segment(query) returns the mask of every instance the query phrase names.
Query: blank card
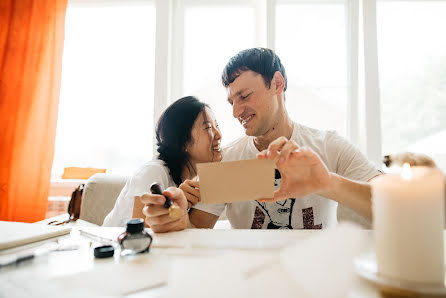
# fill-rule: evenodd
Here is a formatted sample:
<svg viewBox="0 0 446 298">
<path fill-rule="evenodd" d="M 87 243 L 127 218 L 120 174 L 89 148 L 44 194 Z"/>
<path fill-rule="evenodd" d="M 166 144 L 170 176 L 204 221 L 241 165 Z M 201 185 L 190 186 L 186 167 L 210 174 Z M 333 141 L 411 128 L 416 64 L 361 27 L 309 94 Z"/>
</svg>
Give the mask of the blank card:
<svg viewBox="0 0 446 298">
<path fill-rule="evenodd" d="M 207 163 L 197 164 L 201 201 L 201 203 L 208 204 L 224 203 L 246 201 L 254 200 L 264 198 L 272 198 L 274 195 L 274 186 L 275 164 L 273 160 L 265 160 L 254 159 L 240 161 Z"/>
</svg>

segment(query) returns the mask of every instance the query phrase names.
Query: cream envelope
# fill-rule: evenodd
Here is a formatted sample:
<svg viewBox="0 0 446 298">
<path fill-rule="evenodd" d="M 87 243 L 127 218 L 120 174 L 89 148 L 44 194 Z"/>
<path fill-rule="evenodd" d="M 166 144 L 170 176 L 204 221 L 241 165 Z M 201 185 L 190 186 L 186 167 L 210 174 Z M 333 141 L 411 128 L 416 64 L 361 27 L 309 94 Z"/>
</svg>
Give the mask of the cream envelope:
<svg viewBox="0 0 446 298">
<path fill-rule="evenodd" d="M 253 159 L 240 161 L 207 163 L 197 164 L 200 190 L 201 202 L 205 204 L 236 202 L 254 200 L 262 198 L 272 198 L 274 195 L 274 187 L 275 165 L 274 160 L 263 160 Z"/>
</svg>

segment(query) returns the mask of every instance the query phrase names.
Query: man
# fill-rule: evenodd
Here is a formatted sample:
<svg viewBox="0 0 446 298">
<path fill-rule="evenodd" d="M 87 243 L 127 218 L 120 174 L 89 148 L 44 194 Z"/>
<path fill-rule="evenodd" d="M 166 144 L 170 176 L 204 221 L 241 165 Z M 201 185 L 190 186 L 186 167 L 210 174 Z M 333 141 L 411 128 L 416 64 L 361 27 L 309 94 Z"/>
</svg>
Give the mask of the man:
<svg viewBox="0 0 446 298">
<path fill-rule="evenodd" d="M 228 101 L 233 107 L 233 115 L 244 127 L 246 136 L 237 140 L 224 149 L 223 161 L 265 158 L 275 159 L 277 168 L 276 179 L 277 188 L 274 198 L 261 198 L 255 201 L 210 205 L 197 204 L 180 219 L 172 221 L 161 206 L 164 201 L 162 196 L 145 194 L 140 198 L 146 205 L 144 212 L 147 222 L 155 232 L 164 232 L 192 227 L 203 228 L 212 228 L 220 215 L 224 210 L 233 228 L 310 229 L 326 228 L 336 224 L 337 202 L 346 205 L 367 218 L 371 218 L 371 190 L 368 181 L 381 173 L 363 156 L 357 148 L 333 131 L 320 131 L 293 122 L 288 115 L 285 105 L 285 92 L 288 84 L 285 70 L 279 58 L 272 50 L 261 48 L 243 50 L 230 60 L 223 71 L 222 81 L 228 92 Z M 198 182 L 188 181 L 180 186 L 181 190 L 171 188 L 164 193 L 182 206 L 186 206 L 186 199 L 194 203 L 199 200 Z"/>
</svg>

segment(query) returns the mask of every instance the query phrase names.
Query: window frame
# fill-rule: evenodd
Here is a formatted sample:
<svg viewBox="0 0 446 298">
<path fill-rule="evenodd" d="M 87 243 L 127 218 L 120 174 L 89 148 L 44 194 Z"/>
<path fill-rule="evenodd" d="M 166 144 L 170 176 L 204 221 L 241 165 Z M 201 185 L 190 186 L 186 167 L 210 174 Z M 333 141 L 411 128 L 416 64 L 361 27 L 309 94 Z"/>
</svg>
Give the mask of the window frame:
<svg viewBox="0 0 446 298">
<path fill-rule="evenodd" d="M 170 91 L 171 97 L 171 101 L 181 96 L 183 88 L 183 70 L 184 64 L 182 51 L 184 43 L 184 16 L 186 7 L 195 7 L 199 6 L 203 7 L 234 6 L 251 6 L 255 9 L 256 33 L 256 46 L 268 47 L 275 50 L 275 13 L 277 4 L 328 4 L 339 3 L 345 5 L 346 13 L 346 23 L 347 73 L 347 84 L 348 88 L 347 105 L 346 109 L 347 113 L 346 126 L 347 136 L 354 145 L 359 145 L 359 120 L 358 116 L 359 102 L 358 84 L 359 78 L 358 66 L 359 12 L 359 0 L 256 0 L 231 0 L 227 1 L 223 0 L 168 0 L 173 2 L 173 25 L 172 40 L 171 87 Z"/>
<path fill-rule="evenodd" d="M 365 121 L 366 130 L 363 137 L 366 141 L 366 156 L 378 166 L 382 164 L 382 142 L 383 144 L 382 133 L 381 100 L 378 53 L 377 28 L 377 7 L 380 2 L 413 2 L 408 0 L 361 0 L 364 2 L 363 7 L 364 46 L 364 61 L 365 65 L 364 70 L 366 91 L 365 98 Z M 446 3 L 446 0 L 415 0 L 414 2 L 424 3 L 435 2 L 441 2 Z M 368 46 L 366 48 L 366 40 Z"/>
<path fill-rule="evenodd" d="M 142 3 L 153 4 L 155 9 L 157 19 L 158 21 L 158 2 L 162 3 L 165 1 L 155 0 L 68 0 L 67 7 L 92 7 L 116 5 L 120 4 L 123 5 L 138 5 Z M 87 181 L 84 179 L 71 179 L 53 178 L 50 179 L 50 184 L 49 197 L 70 197 L 72 193 L 78 185 Z M 159 99 L 158 102 L 154 100 L 154 114 L 156 114 L 158 110 L 163 110 L 166 105 L 162 102 L 163 107 L 160 107 L 160 103 Z M 158 22 L 156 22 L 156 27 L 155 46 L 158 46 Z M 158 59 L 157 50 L 159 53 L 160 49 L 155 48 L 155 67 L 156 69 Z M 154 85 L 154 94 L 156 97 L 159 88 Z M 155 84 L 157 82 L 158 77 L 155 76 Z M 154 72 L 158 74 L 162 71 L 159 70 Z M 155 136 L 153 142 L 155 148 Z"/>
<path fill-rule="evenodd" d="M 347 118 L 345 123 L 347 138 L 355 145 L 360 146 L 360 119 L 358 115 L 360 106 L 359 103 L 359 23 L 359 0 L 266 0 L 272 3 L 271 5 L 282 4 L 344 4 L 345 8 L 346 22 L 346 43 L 347 55 L 346 59 L 347 85 L 347 101 L 346 114 Z M 267 31 L 272 35 L 267 38 L 271 39 L 271 49 L 275 50 L 275 27 Z M 273 16 L 275 18 L 275 11 Z"/>
<path fill-rule="evenodd" d="M 154 92 L 153 103 L 154 107 L 153 118 L 154 127 L 163 110 L 175 99 L 181 95 L 183 86 L 183 73 L 184 17 L 186 8 L 199 6 L 208 7 L 231 6 L 252 6 L 255 10 L 256 45 L 275 49 L 275 12 L 277 4 L 324 4 L 341 3 L 345 4 L 346 14 L 347 58 L 347 84 L 348 88 L 346 130 L 348 139 L 362 150 L 371 161 L 380 167 L 382 150 L 380 100 L 377 43 L 377 26 L 376 10 L 378 1 L 402 2 L 407 0 L 264 0 L 69 0 L 68 6 L 88 6 L 124 4 L 129 5 L 141 3 L 153 3 L 156 11 L 155 47 Z M 365 93 L 363 98 L 359 95 L 360 84 L 364 84 Z M 360 34 L 363 34 L 363 52 L 360 53 Z M 363 79 L 360 74 L 360 63 L 364 63 Z M 153 139 L 154 154 L 156 154 L 156 140 L 154 134 Z M 446 0 L 418 0 L 428 2 Z M 359 59 L 363 53 L 363 60 Z"/>
</svg>

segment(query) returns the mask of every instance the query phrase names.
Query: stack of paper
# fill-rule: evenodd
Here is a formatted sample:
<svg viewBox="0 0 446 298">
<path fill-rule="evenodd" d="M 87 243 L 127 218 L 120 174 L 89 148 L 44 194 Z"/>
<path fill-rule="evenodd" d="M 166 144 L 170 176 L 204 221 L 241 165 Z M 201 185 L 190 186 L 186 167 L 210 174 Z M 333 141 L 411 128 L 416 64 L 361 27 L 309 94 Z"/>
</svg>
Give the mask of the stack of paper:
<svg viewBox="0 0 446 298">
<path fill-rule="evenodd" d="M 48 226 L 48 225 L 14 222 L 0 221 L 0 231 L 2 231 L 2 236 L 0 239 L 0 251 L 3 250 L 20 246 L 31 243 L 56 237 L 71 233 L 71 227 Z"/>
</svg>

